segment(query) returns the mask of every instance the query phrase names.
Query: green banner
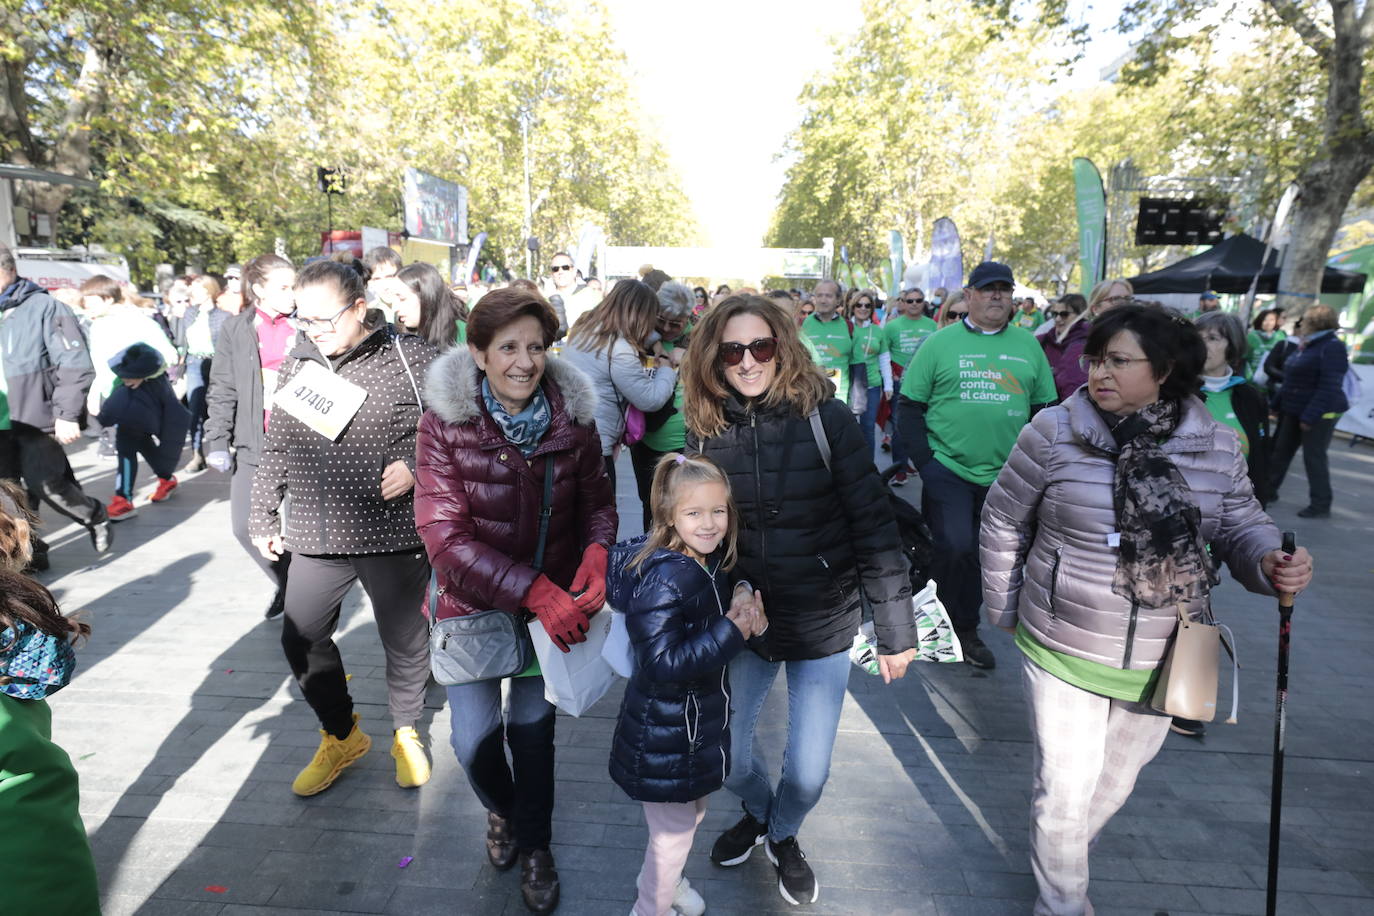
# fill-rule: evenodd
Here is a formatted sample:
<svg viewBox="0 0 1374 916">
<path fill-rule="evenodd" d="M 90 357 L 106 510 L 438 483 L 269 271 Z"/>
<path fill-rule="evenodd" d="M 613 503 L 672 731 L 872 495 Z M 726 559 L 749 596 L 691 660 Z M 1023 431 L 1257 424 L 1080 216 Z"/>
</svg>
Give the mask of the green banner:
<svg viewBox="0 0 1374 916">
<path fill-rule="evenodd" d="M 890 230 L 889 243 L 890 248 L 889 257 L 890 272 L 884 273 L 887 284 L 886 294 L 888 298 L 895 299 L 901 294 L 905 269 L 905 249 L 903 236 L 900 231 Z"/>
<path fill-rule="evenodd" d="M 1073 160 L 1076 205 L 1079 233 L 1081 290 L 1086 297 L 1093 287 L 1105 277 L 1106 245 L 1106 200 L 1100 172 L 1089 159 L 1078 157 Z"/>
</svg>

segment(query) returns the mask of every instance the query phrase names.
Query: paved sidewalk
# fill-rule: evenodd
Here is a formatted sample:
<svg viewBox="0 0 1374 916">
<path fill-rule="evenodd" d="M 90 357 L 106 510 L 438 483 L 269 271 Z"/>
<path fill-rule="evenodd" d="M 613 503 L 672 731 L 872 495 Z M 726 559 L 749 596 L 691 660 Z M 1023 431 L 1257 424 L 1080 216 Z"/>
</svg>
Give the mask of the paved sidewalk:
<svg viewBox="0 0 1374 916">
<path fill-rule="evenodd" d="M 330 790 L 314 799 L 297 799 L 288 784 L 319 741 L 313 717 L 290 681 L 277 641 L 281 624 L 262 620 L 271 587 L 228 534 L 227 479 L 210 471 L 186 477 L 169 505 L 140 505 L 140 516 L 117 526 L 114 552 L 97 563 L 85 534 L 69 526 L 50 531 L 53 569 L 45 577 L 67 612 L 82 611 L 95 628 L 74 683 L 52 700 L 56 736 L 82 774 L 82 808 L 97 859 L 107 913 L 242 916 L 271 913 L 521 914 L 517 872 L 500 874 L 485 865 L 481 811 L 452 756 L 441 691 L 432 691 L 422 727 L 434 749 L 434 779 L 420 790 L 401 790 L 393 783 L 380 649 L 370 614 L 354 592 L 340 640 L 372 751 Z M 912 676 L 890 688 L 854 670 L 827 793 L 800 836 L 821 883 L 820 902 L 800 911 L 841 914 L 1015 914 L 1028 912 L 1035 892 L 1026 855 L 1030 752 L 1013 646 L 1000 631 L 987 636 L 1002 666 L 986 674 L 961 665 L 913 667 Z M 1294 630 L 1280 913 L 1329 915 L 1374 913 L 1374 475 L 1374 448 L 1332 447 L 1334 483 L 1342 496 L 1331 521 L 1298 521 L 1306 483 L 1296 468 L 1273 515 L 1319 557 L 1318 583 L 1299 598 Z M 1264 895 L 1276 630 L 1274 601 L 1246 595 L 1228 581 L 1217 594 L 1217 609 L 1239 638 L 1244 691 L 1239 726 L 1214 725 L 1203 744 L 1172 735 L 1121 814 L 1110 824 L 1093 860 L 1093 899 L 1101 914 L 1261 913 Z M 628 913 L 644 841 L 641 812 L 608 780 L 606 765 L 619 691 L 580 719 L 559 717 L 555 846 L 566 915 Z M 716 833 L 738 816 L 730 795 L 717 794 L 686 870 L 715 915 L 788 912 L 762 854 L 733 871 L 715 869 L 705 855 Z M 72 458 L 89 492 L 108 499 L 114 469 L 88 441 Z M 629 463 L 621 474 L 622 534 L 639 527 Z M 784 693 L 776 689 L 761 722 L 782 722 Z M 765 732 L 776 767 L 780 731 Z"/>
</svg>

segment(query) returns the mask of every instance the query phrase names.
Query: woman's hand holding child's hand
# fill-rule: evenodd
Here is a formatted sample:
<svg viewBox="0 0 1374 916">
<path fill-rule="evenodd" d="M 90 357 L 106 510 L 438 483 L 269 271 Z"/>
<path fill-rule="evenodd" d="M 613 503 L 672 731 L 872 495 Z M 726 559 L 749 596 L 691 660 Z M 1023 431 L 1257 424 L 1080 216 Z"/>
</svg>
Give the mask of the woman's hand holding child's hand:
<svg viewBox="0 0 1374 916">
<path fill-rule="evenodd" d="M 738 627 L 745 639 L 761 634 L 768 629 L 768 622 L 763 610 L 761 592 L 755 591 L 751 595 L 747 587 L 742 584 L 733 594 L 730 609 L 725 616 Z"/>
</svg>

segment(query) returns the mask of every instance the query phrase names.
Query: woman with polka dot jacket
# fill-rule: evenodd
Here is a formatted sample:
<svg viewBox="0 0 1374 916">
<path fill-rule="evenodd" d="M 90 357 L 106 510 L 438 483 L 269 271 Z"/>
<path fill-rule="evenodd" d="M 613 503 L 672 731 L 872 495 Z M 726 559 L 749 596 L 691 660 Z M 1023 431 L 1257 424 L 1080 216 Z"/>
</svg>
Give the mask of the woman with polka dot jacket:
<svg viewBox="0 0 1374 916">
<path fill-rule="evenodd" d="M 437 350 L 425 340 L 366 322 L 365 279 L 347 265 L 323 260 L 306 266 L 295 281 L 293 321 L 301 333 L 282 366 L 251 498 L 250 535 L 263 556 L 273 559 L 288 549 L 293 556 L 286 588 L 282 648 L 307 700 L 320 721 L 322 740 L 312 761 L 295 779 L 292 790 L 304 797 L 322 792 L 372 745 L 354 713 L 340 653 L 333 640 L 343 598 L 359 578 L 370 599 L 385 653 L 397 783 L 410 788 L 427 782 L 431 768 L 414 726 L 420 715 L 429 668 L 427 623 L 420 610 L 430 570 L 414 521 L 413 495 L 416 429 L 422 412 L 420 385 Z M 289 499 L 284 528 L 280 517 L 284 498 Z"/>
</svg>

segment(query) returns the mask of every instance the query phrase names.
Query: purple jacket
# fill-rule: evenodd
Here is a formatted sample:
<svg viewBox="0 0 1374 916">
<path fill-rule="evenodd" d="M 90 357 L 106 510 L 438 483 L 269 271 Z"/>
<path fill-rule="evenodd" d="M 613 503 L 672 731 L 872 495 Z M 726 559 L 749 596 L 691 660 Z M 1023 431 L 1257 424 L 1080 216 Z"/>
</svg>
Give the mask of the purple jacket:
<svg viewBox="0 0 1374 916">
<path fill-rule="evenodd" d="M 1039 338 L 1051 367 L 1059 399 L 1063 401 L 1087 381 L 1087 374 L 1079 364 L 1089 332 L 1089 323 L 1084 316 L 1071 325 L 1062 342 L 1056 340 L 1056 332 L 1052 330 Z"/>
</svg>

